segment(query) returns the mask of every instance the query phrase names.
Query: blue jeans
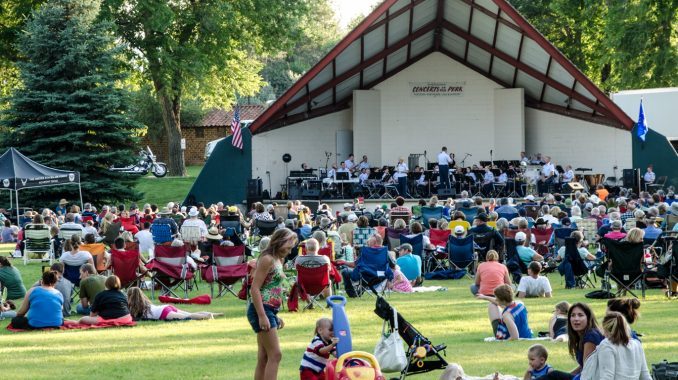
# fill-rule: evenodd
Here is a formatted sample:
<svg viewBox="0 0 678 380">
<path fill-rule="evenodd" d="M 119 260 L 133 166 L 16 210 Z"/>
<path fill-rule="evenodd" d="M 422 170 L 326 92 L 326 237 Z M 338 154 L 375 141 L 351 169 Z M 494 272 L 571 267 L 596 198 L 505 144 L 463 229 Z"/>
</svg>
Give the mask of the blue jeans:
<svg viewBox="0 0 678 380">
<path fill-rule="evenodd" d="M 90 307 L 83 307 L 81 303 L 78 303 L 76 307 L 76 312 L 81 315 L 89 316 L 90 314 Z"/>
<path fill-rule="evenodd" d="M 263 331 L 260 327 L 258 315 L 253 303 L 250 304 L 247 311 L 247 317 L 250 324 L 255 333 Z M 265 313 L 270 323 L 271 329 L 276 329 L 279 327 L 278 320 L 277 316 L 278 310 L 272 307 L 267 305 L 263 305 Z"/>
</svg>

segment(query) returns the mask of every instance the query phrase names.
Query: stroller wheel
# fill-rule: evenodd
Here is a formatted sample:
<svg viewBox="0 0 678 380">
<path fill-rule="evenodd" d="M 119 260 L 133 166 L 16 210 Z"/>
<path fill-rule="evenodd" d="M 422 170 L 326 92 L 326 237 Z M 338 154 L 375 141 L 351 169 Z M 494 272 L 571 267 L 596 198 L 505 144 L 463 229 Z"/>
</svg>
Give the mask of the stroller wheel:
<svg viewBox="0 0 678 380">
<path fill-rule="evenodd" d="M 416 366 L 419 368 L 421 368 L 425 365 L 424 364 L 423 360 L 419 360 L 416 362 Z"/>
</svg>

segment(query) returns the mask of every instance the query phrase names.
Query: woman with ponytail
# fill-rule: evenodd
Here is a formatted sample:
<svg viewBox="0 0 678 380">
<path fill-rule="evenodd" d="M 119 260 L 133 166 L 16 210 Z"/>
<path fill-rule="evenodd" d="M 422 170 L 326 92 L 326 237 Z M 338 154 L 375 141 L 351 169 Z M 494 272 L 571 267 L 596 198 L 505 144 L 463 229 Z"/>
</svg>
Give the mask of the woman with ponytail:
<svg viewBox="0 0 678 380">
<path fill-rule="evenodd" d="M 633 298 L 617 298 L 608 300 L 607 305 L 607 312 L 612 311 L 621 313 L 625 317 L 627 322 L 628 322 L 629 326 L 633 325 L 638 318 L 639 314 L 638 310 L 640 306 L 640 300 Z M 631 336 L 633 339 L 640 340 L 637 334 L 634 330 L 631 330 Z"/>
<path fill-rule="evenodd" d="M 629 325 L 625 316 L 619 312 L 609 311 L 603 319 L 602 325 L 606 339 L 599 344 L 595 353 L 587 361 L 582 372 L 581 380 L 651 380 L 642 346 L 638 340 L 632 338 Z"/>
</svg>

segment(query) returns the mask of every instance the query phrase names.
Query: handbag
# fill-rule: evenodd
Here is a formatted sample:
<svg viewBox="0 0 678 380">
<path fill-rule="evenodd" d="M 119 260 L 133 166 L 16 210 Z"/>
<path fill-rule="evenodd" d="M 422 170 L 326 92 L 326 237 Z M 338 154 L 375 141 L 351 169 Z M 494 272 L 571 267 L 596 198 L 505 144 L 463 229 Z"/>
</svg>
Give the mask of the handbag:
<svg viewBox="0 0 678 380">
<path fill-rule="evenodd" d="M 403 344 L 398 332 L 398 318 L 396 309 L 393 307 L 393 314 L 394 326 L 393 330 L 389 333 L 386 332 L 386 327 L 387 321 L 384 320 L 381 337 L 375 348 L 374 356 L 375 356 L 381 368 L 385 372 L 400 372 L 406 369 L 408 365 L 408 360 L 403 347 Z"/>
</svg>

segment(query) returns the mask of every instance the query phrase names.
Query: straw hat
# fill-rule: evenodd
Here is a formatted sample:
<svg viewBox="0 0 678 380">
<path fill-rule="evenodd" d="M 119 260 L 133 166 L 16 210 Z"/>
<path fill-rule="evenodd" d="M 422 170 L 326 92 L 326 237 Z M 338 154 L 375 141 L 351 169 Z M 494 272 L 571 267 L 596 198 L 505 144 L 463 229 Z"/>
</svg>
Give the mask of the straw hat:
<svg viewBox="0 0 678 380">
<path fill-rule="evenodd" d="M 211 227 L 212 228 L 209 228 L 207 236 L 206 234 L 206 239 L 215 240 L 221 240 L 224 238 L 223 237 L 219 232 L 217 227 Z"/>
<path fill-rule="evenodd" d="M 62 206 L 67 204 L 69 202 L 65 199 L 61 199 L 59 202 L 59 206 L 60 205 Z"/>
</svg>

